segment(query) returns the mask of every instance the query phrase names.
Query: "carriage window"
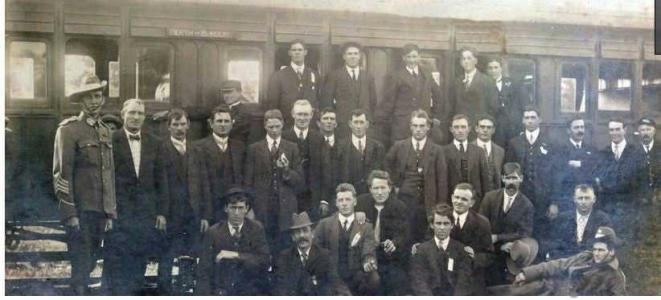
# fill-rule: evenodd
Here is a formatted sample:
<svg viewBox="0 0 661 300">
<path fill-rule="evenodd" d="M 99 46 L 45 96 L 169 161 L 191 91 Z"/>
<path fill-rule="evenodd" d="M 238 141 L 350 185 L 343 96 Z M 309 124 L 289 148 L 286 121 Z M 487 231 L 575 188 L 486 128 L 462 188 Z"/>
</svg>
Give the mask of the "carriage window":
<svg viewBox="0 0 661 300">
<path fill-rule="evenodd" d="M 519 96 L 526 100 L 525 104 L 536 104 L 536 68 L 534 60 L 522 59 L 515 59 L 511 58 L 507 60 L 507 74 L 519 89 Z"/>
<path fill-rule="evenodd" d="M 661 102 L 659 98 L 661 94 L 661 63 L 657 62 L 650 62 L 644 64 L 643 70 L 642 85 L 642 97 L 643 111 L 661 111 Z"/>
<path fill-rule="evenodd" d="M 564 63 L 561 65 L 560 86 L 560 109 L 562 113 L 571 113 L 586 112 L 587 82 L 588 69 L 586 65 L 575 63 Z"/>
<path fill-rule="evenodd" d="M 230 49 L 228 52 L 227 78 L 230 80 L 239 80 L 242 84 L 243 95 L 253 102 L 258 102 L 260 93 L 261 63 L 262 59 L 261 58 L 262 54 L 260 50 L 252 48 L 242 48 L 240 49 Z"/>
<path fill-rule="evenodd" d="M 45 100 L 47 95 L 48 65 L 47 47 L 46 43 L 40 42 L 15 41 L 10 43 L 9 48 L 9 95 L 11 100 Z"/>
<path fill-rule="evenodd" d="M 631 108 L 633 75 L 631 63 L 625 62 L 606 61 L 600 63 L 599 68 L 598 93 L 598 109 L 601 111 L 629 111 Z"/>
<path fill-rule="evenodd" d="M 136 48 L 135 79 L 136 77 L 135 88 L 135 93 L 139 99 L 161 102 L 170 102 L 170 80 L 173 63 L 173 52 L 171 47 L 167 45 L 151 45 L 149 46 L 141 46 Z"/>
<path fill-rule="evenodd" d="M 84 83 L 81 81 L 88 75 L 96 75 L 102 80 L 108 80 L 108 87 L 105 94 L 110 98 L 119 98 L 119 66 L 118 47 L 116 41 L 91 38 L 69 39 L 66 44 L 65 65 L 65 95 L 67 96 L 79 89 Z"/>
</svg>

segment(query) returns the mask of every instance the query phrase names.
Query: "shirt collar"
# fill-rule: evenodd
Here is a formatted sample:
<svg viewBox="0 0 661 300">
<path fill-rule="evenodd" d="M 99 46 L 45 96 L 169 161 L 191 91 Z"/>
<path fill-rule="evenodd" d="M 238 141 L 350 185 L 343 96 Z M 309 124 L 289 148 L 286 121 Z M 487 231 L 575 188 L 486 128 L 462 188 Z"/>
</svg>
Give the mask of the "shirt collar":
<svg viewBox="0 0 661 300">
<path fill-rule="evenodd" d="M 462 214 L 459 214 L 455 212 L 453 212 L 455 219 L 459 219 L 460 226 L 463 228 L 464 224 L 465 224 L 468 213 L 468 211 L 467 211 Z"/>
<path fill-rule="evenodd" d="M 579 212 L 577 208 L 576 213 L 576 220 L 578 221 L 581 216 L 582 216 Z M 586 216 L 589 220 L 589 218 L 591 214 L 591 212 Z"/>
<path fill-rule="evenodd" d="M 179 146 L 184 148 L 182 149 L 186 149 L 186 140 L 182 141 L 179 140 L 171 136 L 170 139 L 172 143 L 176 146 Z"/>
<path fill-rule="evenodd" d="M 582 148 L 582 141 L 576 142 L 571 138 L 569 138 L 571 144 L 575 147 L 577 147 L 577 146 Z"/>
<path fill-rule="evenodd" d="M 332 142 L 333 144 L 335 140 L 335 138 L 334 134 L 329 136 L 324 136 L 324 140 L 328 140 Z"/>
<path fill-rule="evenodd" d="M 294 126 L 294 131 L 296 135 L 297 139 L 300 135 L 302 131 L 304 139 L 306 139 L 308 134 L 309 128 L 307 128 L 303 130 L 299 129 L 298 127 Z"/>
<path fill-rule="evenodd" d="M 356 74 L 358 77 L 360 73 L 360 69 L 359 66 L 353 67 L 353 68 L 347 65 L 345 65 L 345 67 L 349 75 L 352 75 L 352 69 Z"/>
<path fill-rule="evenodd" d="M 468 80 L 468 82 L 471 82 L 477 72 L 477 68 L 473 69 L 471 72 L 467 73 L 464 73 L 465 77 L 464 81 L 465 80 Z"/>
<path fill-rule="evenodd" d="M 642 144 L 643 145 L 643 149 L 644 151 L 646 147 L 648 149 L 651 150 L 654 146 L 654 140 L 652 140 L 648 145 Z"/>
<path fill-rule="evenodd" d="M 227 106 L 231 109 L 241 104 L 241 100 L 239 100 L 235 102 Z"/>
<path fill-rule="evenodd" d="M 406 66 L 407 71 L 413 75 L 415 71 L 415 74 L 420 74 L 419 70 L 418 65 L 417 65 L 412 68 L 411 68 L 408 66 Z"/>
<path fill-rule="evenodd" d="M 343 227 L 344 225 L 345 220 L 348 220 L 348 226 L 351 226 L 355 218 L 355 213 L 354 213 L 347 217 L 344 216 L 340 213 L 338 213 L 340 223 L 341 223 Z"/>
<path fill-rule="evenodd" d="M 460 149 L 460 143 L 463 144 L 464 148 L 464 151 L 468 150 L 467 149 L 467 140 L 465 140 L 462 142 L 457 141 L 459 140 L 453 139 L 453 142 L 457 149 Z"/>
<path fill-rule="evenodd" d="M 618 145 L 617 143 L 618 151 L 621 153 L 625 147 L 626 147 L 627 143 L 626 139 L 623 139 Z M 611 149 L 615 149 L 615 143 L 611 142 Z"/>
<path fill-rule="evenodd" d="M 130 141 L 129 137 L 132 136 L 138 135 L 136 136 L 140 137 L 141 135 L 141 131 L 136 132 L 138 133 L 133 133 L 129 132 L 126 128 L 123 128 L 124 131 L 126 135 L 127 139 L 129 139 L 129 141 Z"/>
<path fill-rule="evenodd" d="M 228 139 L 228 137 L 221 137 L 216 134 L 217 133 L 212 133 L 213 138 L 218 145 L 222 144 L 227 145 Z"/>
<path fill-rule="evenodd" d="M 435 235 L 434 237 L 435 243 L 438 248 L 444 250 L 444 251 L 448 249 L 447 248 L 449 243 L 450 238 L 449 235 L 446 239 L 442 240 L 439 240 Z"/>
<path fill-rule="evenodd" d="M 305 255 L 309 260 L 309 256 L 311 248 L 312 247 L 307 247 L 309 248 L 305 251 Z M 299 254 L 299 257 L 302 257 L 303 255 L 303 253 L 300 248 L 296 247 L 297 250 Z"/>
<path fill-rule="evenodd" d="M 526 138 L 527 140 L 529 136 L 532 133 L 534 143 L 535 141 L 536 143 L 539 134 L 540 132 L 540 128 L 538 128 L 533 131 L 531 131 L 525 130 Z"/>
<path fill-rule="evenodd" d="M 503 196 L 504 201 L 507 200 L 508 197 L 510 197 L 505 191 L 503 191 L 504 197 Z M 514 200 L 518 195 L 518 190 L 517 193 L 512 196 L 511 197 Z"/>
<path fill-rule="evenodd" d="M 490 152 L 491 148 L 491 141 L 485 142 L 481 141 L 478 137 L 478 139 L 476 139 L 476 144 L 479 145 L 477 146 L 482 148 L 486 147 Z"/>
<path fill-rule="evenodd" d="M 502 82 L 503 76 L 501 75 L 496 79 L 495 80 L 496 83 Z"/>
<path fill-rule="evenodd" d="M 234 230 L 233 226 L 229 221 L 227 222 L 229 230 L 232 235 L 234 235 L 235 231 L 234 233 Z M 241 223 L 238 227 L 238 231 L 240 232 L 245 222 Z"/>
<path fill-rule="evenodd" d="M 425 138 L 419 141 L 420 145 L 420 149 L 424 149 L 426 142 L 427 137 L 425 137 Z M 412 144 L 415 150 L 417 140 L 413 137 L 411 138 Z"/>
<path fill-rule="evenodd" d="M 266 140 L 269 148 L 270 147 L 273 143 L 274 139 L 272 138 L 267 134 L 266 136 Z M 281 137 L 279 137 L 275 140 L 277 145 L 280 145 Z"/>
<path fill-rule="evenodd" d="M 304 71 L 305 66 L 304 64 L 299 66 L 299 65 L 294 64 L 296 63 L 291 62 L 290 64 L 292 68 L 295 72 L 300 71 L 302 74 Z"/>
<path fill-rule="evenodd" d="M 352 134 L 351 137 L 353 145 L 357 148 L 358 148 L 358 143 L 359 141 L 362 142 L 362 145 L 364 149 L 366 146 L 366 135 L 360 138 L 359 138 Z"/>
</svg>

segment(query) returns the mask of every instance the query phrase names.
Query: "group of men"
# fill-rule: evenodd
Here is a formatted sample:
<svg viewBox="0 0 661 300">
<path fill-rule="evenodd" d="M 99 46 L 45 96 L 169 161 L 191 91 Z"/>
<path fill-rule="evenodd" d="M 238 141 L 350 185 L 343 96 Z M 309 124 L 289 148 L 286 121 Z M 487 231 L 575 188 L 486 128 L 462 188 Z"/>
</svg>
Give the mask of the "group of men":
<svg viewBox="0 0 661 300">
<path fill-rule="evenodd" d="M 441 101 L 440 87 L 419 64 L 419 49 L 413 45 L 403 47 L 404 68 L 388 75 L 384 98 L 377 107 L 373 78 L 360 67 L 361 47 L 351 42 L 342 49 L 345 66 L 328 74 L 322 84 L 320 76 L 304 64 L 306 44 L 296 40 L 290 44 L 291 65 L 276 72 L 271 79 L 261 128 L 254 129 L 248 119 L 262 108 L 241 99 L 241 82 L 229 81 L 222 85 L 224 103 L 212 109 L 207 120 L 212 134 L 195 142 L 189 138 L 190 112 L 173 107 L 167 114 L 168 137 L 160 138 L 143 130 L 146 106 L 139 98 L 124 101 L 121 112 L 124 127 L 112 132 L 100 118 L 106 83 L 91 75 L 71 99 L 82 104 L 81 114 L 62 121 L 55 137 L 54 185 L 67 235 L 72 267 L 71 287 L 76 294 L 85 294 L 89 275 L 98 257 L 104 256 L 103 281 L 111 295 L 138 294 L 144 283 L 145 266 L 152 257 L 159 261 L 158 286 L 164 294 L 181 294 L 182 288 L 203 295 L 475 295 L 506 293 L 523 294 L 540 289 L 503 289 L 500 285 L 521 284 L 559 271 L 547 272 L 531 268 L 530 263 L 575 255 L 590 268 L 607 268 L 614 285 L 588 285 L 596 272 L 582 272 L 568 293 L 589 294 L 622 294 L 625 285 L 614 253 L 616 229 L 628 244 L 640 239 L 639 215 L 658 198 L 660 153 L 654 143 L 656 125 L 653 119 L 643 118 L 637 123 L 642 142 L 626 141 L 626 123 L 615 118 L 608 123 L 611 145 L 599 151 L 584 143 L 586 121 L 577 116 L 567 123 L 567 139 L 556 145 L 540 130 L 541 114 L 534 106 L 515 103 L 510 83 L 501 76 L 497 59 L 488 63 L 495 80 L 477 71 L 475 51 L 461 50 L 461 63 L 466 75 L 453 84 L 451 101 Z M 448 121 L 452 142 L 439 146 L 442 121 Z M 173 262 L 179 266 L 178 284 L 173 285 Z M 473 127 L 478 138 L 469 142 Z"/>
</svg>

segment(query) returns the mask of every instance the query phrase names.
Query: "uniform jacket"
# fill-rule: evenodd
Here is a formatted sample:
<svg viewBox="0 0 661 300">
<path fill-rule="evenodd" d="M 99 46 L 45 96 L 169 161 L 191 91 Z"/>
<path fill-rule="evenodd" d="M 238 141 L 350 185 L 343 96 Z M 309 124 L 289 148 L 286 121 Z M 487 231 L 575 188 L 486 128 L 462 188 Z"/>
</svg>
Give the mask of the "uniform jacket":
<svg viewBox="0 0 661 300">
<path fill-rule="evenodd" d="M 411 257 L 410 272 L 411 282 L 414 295 L 418 296 L 423 295 L 429 296 L 436 295 L 457 296 L 468 295 L 470 291 L 471 260 L 464 250 L 465 245 L 451 238 L 445 251 L 438 248 L 433 238 L 419 245 L 417 249 L 417 253 Z"/>
<path fill-rule="evenodd" d="M 521 185 L 521 190 L 533 203 L 538 214 L 544 213 L 553 200 L 549 195 L 553 180 L 545 180 L 546 176 L 551 175 L 553 154 L 546 136 L 541 130 L 534 144 L 530 145 L 524 133 L 510 140 L 506 152 L 505 162 L 516 162 L 520 164 L 523 174 L 523 182 Z"/>
<path fill-rule="evenodd" d="M 592 240 L 596 233 L 598 228 L 602 226 L 613 227 L 609 216 L 601 210 L 593 209 L 589 217 L 583 233 L 581 244 L 576 239 L 577 233 L 576 210 L 567 211 L 560 214 L 552 223 L 550 236 L 546 247 L 552 258 L 561 257 L 566 257 L 577 253 L 584 250 L 589 250 L 592 245 Z"/>
<path fill-rule="evenodd" d="M 136 176 L 133 159 L 125 129 L 119 129 L 112 134 L 113 144 L 113 153 L 115 165 L 115 176 L 118 217 L 119 225 L 130 225 L 147 224 L 152 226 L 155 220 L 157 203 L 162 195 L 162 191 L 158 189 L 157 182 L 162 183 L 165 179 L 162 162 L 157 160 L 158 154 L 162 141 L 152 134 L 142 131 L 141 136 L 139 176 Z"/>
<path fill-rule="evenodd" d="M 502 184 L 501 173 L 502 175 L 502 167 L 504 163 L 505 155 L 505 151 L 503 148 L 492 141 L 491 146 L 491 151 L 487 159 L 487 179 L 486 192 L 500 188 Z M 472 144 L 477 146 L 477 142 L 473 141 Z"/>
<path fill-rule="evenodd" d="M 293 125 L 293 119 L 290 113 L 295 101 L 299 99 L 307 99 L 315 110 L 321 109 L 318 102 L 318 95 L 320 90 L 321 82 L 319 75 L 316 71 L 306 66 L 300 79 L 291 65 L 287 66 L 273 73 L 270 78 L 267 93 L 267 101 L 265 104 L 265 109 L 278 109 L 282 112 L 287 126 Z"/>
<path fill-rule="evenodd" d="M 620 269 L 617 257 L 605 263 L 595 264 L 593 260 L 591 251 L 584 251 L 573 256 L 526 267 L 522 271 L 526 277 L 526 281 L 543 280 L 545 290 L 555 295 L 605 296 L 622 295 L 626 295 L 625 278 L 623 273 Z"/>
<path fill-rule="evenodd" d="M 283 296 L 320 296 L 343 295 L 350 295 L 349 289 L 339 277 L 336 270 L 332 266 L 330 260 L 330 251 L 313 244 L 310 249 L 307 262 L 304 266 L 296 246 L 281 251 L 275 262 L 275 266 L 274 270 L 275 274 L 274 295 Z"/>
<path fill-rule="evenodd" d="M 367 192 L 367 185 L 366 180 L 372 170 L 379 169 L 383 169 L 383 162 L 385 155 L 385 149 L 383 145 L 376 140 L 366 136 L 366 142 L 364 146 L 364 166 L 363 173 L 359 173 L 354 164 L 350 158 L 350 154 L 354 151 L 357 151 L 355 146 L 353 145 L 351 135 L 348 138 L 344 139 L 337 145 L 338 149 L 337 157 L 339 182 L 347 182 L 353 184 L 358 193 Z"/>
<path fill-rule="evenodd" d="M 345 66 L 330 72 L 325 79 L 324 87 L 321 93 L 320 108 L 331 107 L 335 108 L 337 117 L 337 128 L 336 133 L 340 138 L 348 136 L 350 132 L 347 124 L 350 119 L 352 110 L 360 108 L 366 111 L 369 120 L 373 120 L 373 115 L 377 102 L 377 98 L 374 78 L 366 70 L 361 69 L 356 84 L 351 78 Z"/>
<path fill-rule="evenodd" d="M 200 176 L 203 184 L 202 189 L 203 195 L 205 202 L 210 204 L 214 212 L 214 220 L 219 221 L 224 214 L 216 215 L 224 209 L 225 204 L 221 200 L 226 191 L 233 187 L 240 187 L 243 183 L 243 172 L 245 153 L 245 145 L 239 140 L 229 138 L 227 147 L 225 151 L 231 156 L 231 166 L 221 166 L 221 150 L 212 135 L 197 141 L 193 145 L 200 154 L 202 158 L 200 162 Z M 232 172 L 228 177 L 224 176 L 224 172 Z M 228 183 L 224 178 L 232 178 Z"/>
<path fill-rule="evenodd" d="M 591 183 L 593 171 L 597 164 L 598 153 L 596 149 L 583 141 L 580 149 L 576 149 L 569 139 L 565 139 L 562 143 L 556 144 L 553 148 L 553 169 L 554 183 L 552 190 L 555 198 L 559 201 L 564 210 L 570 210 L 572 207 L 574 187 L 578 184 L 583 183 Z M 568 165 L 570 160 L 577 160 L 581 161 L 581 168 L 573 168 Z"/>
<path fill-rule="evenodd" d="M 381 212 L 380 221 L 380 242 L 390 239 L 395 244 L 396 250 L 391 254 L 386 254 L 378 244 L 377 246 L 377 253 L 379 262 L 398 262 L 403 263 L 407 261 L 410 248 L 409 234 L 408 209 L 405 203 L 397 199 L 393 192 L 385 203 L 384 207 Z M 364 212 L 368 221 L 375 226 L 378 213 L 374 206 L 375 201 L 372 195 L 368 193 L 358 197 L 358 203 L 356 207 L 356 211 Z"/>
<path fill-rule="evenodd" d="M 455 80 L 451 94 L 451 107 L 452 115 L 461 114 L 466 114 L 472 119 L 479 114 L 488 114 L 492 116 L 496 116 L 498 97 L 498 91 L 494 82 L 491 78 L 477 70 L 471 82 L 467 87 L 463 82 L 463 76 Z"/>
<path fill-rule="evenodd" d="M 424 110 L 434 118 L 441 119 L 447 118 L 442 109 L 440 86 L 434 80 L 430 72 L 423 71 L 422 66 L 418 66 L 418 78 L 414 77 L 405 67 L 403 67 L 387 75 L 385 79 L 383 95 L 384 98 L 380 101 L 376 111 L 375 122 L 383 134 L 390 133 L 390 140 L 395 141 L 406 138 L 410 133 L 409 125 L 411 112 L 418 109 Z"/>
<path fill-rule="evenodd" d="M 263 222 L 266 218 L 273 193 L 271 189 L 272 175 L 272 166 L 271 155 L 265 138 L 260 141 L 253 144 L 248 147 L 245 164 L 244 174 L 245 186 L 254 189 L 256 202 L 252 204 L 256 219 Z M 284 231 L 288 230 L 292 214 L 298 212 L 298 205 L 296 195 L 303 183 L 301 162 L 297 145 L 282 138 L 278 147 L 278 159 L 283 153 L 289 161 L 289 171 L 285 172 L 279 170 L 278 175 L 282 180 L 278 182 L 278 189 L 279 203 L 277 208 L 280 231 Z"/>
<path fill-rule="evenodd" d="M 502 219 L 498 217 L 503 211 L 504 194 L 504 189 L 499 189 L 487 193 L 482 201 L 479 211 L 481 215 L 485 216 L 489 220 L 491 227 L 491 233 L 497 235 L 499 242 L 508 242 L 531 236 L 533 229 L 533 206 L 526 196 L 519 191 L 512 204 L 509 210 Z"/>
<path fill-rule="evenodd" d="M 72 217 L 77 217 L 81 211 L 93 211 L 104 213 L 109 219 L 117 216 L 116 205 L 114 164 L 112 139 L 109 127 L 101 121 L 96 121 L 82 112 L 79 116 L 69 118 L 61 122 L 56 133 L 54 146 L 53 169 L 53 180 L 55 193 L 60 204 L 58 204 L 61 220 L 65 221 Z"/>
<path fill-rule="evenodd" d="M 467 175 L 468 181 L 476 192 L 476 202 L 475 206 L 478 207 L 481 199 L 488 190 L 487 185 L 488 179 L 488 166 L 485 152 L 480 148 L 467 142 L 466 153 Z M 443 147 L 444 153 L 448 170 L 448 199 L 457 184 L 464 182 L 461 171 L 461 154 L 453 142 Z"/>
<path fill-rule="evenodd" d="M 359 224 L 355 219 L 351 226 L 349 238 L 350 245 L 339 245 L 339 231 L 340 230 L 339 215 L 337 212 L 332 215 L 321 220 L 316 226 L 314 232 L 314 241 L 317 245 L 330 251 L 330 262 L 333 269 L 338 270 L 339 253 L 338 251 L 339 247 L 349 247 L 348 254 L 348 271 L 354 272 L 363 270 L 363 264 L 370 258 L 376 258 L 375 249 L 376 247 L 374 239 L 373 225 L 367 222 L 363 224 Z"/>
<path fill-rule="evenodd" d="M 224 289 L 227 295 L 253 295 L 259 293 L 257 279 L 265 275 L 269 264 L 269 247 L 266 240 L 264 229 L 260 223 L 249 219 L 245 219 L 238 239 L 231 236 L 227 222 L 218 223 L 210 227 L 204 235 L 201 254 L 198 268 L 196 294 L 201 295 L 218 295 L 218 289 Z M 221 250 L 235 251 L 239 253 L 239 258 L 234 260 L 222 260 L 218 263 L 214 260 Z"/>
<path fill-rule="evenodd" d="M 641 182 L 639 187 L 640 197 L 649 200 L 653 197 L 653 193 L 661 188 L 661 150 L 659 145 L 660 141 L 655 141 L 654 145 L 647 154 L 641 145 L 642 152 L 646 154 L 645 155 L 643 163 L 645 167 L 641 171 Z"/>
<path fill-rule="evenodd" d="M 446 162 L 442 148 L 434 143 L 428 138 L 422 151 L 422 163 L 423 169 L 425 206 L 428 212 L 438 203 L 448 203 L 448 186 L 447 167 Z M 411 139 L 407 139 L 396 142 L 387 153 L 385 160 L 385 167 L 391 176 L 395 187 L 400 187 L 405 178 L 406 163 L 408 159 L 409 155 L 415 155 L 415 151 Z"/>
</svg>

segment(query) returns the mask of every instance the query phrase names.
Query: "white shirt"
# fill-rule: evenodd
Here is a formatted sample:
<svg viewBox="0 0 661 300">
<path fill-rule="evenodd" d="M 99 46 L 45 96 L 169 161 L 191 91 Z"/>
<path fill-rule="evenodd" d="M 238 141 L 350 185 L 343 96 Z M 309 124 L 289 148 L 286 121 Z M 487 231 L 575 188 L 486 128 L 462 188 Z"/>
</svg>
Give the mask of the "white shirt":
<svg viewBox="0 0 661 300">
<path fill-rule="evenodd" d="M 575 142 L 571 137 L 569 140 L 571 144 L 575 147 L 583 148 L 582 147 L 582 141 Z"/>
<path fill-rule="evenodd" d="M 350 228 L 355 218 L 355 214 L 351 214 L 350 216 L 346 217 L 341 214 L 338 214 L 340 223 L 343 229 L 344 227 L 345 229 L 345 221 L 348 221 L 346 228 Z"/>
<path fill-rule="evenodd" d="M 653 150 L 654 142 L 655 141 L 651 141 L 648 145 L 642 144 L 643 145 L 643 149 L 647 154 L 652 148 Z"/>
<path fill-rule="evenodd" d="M 517 196 L 518 195 L 518 191 L 515 195 L 511 196 L 510 196 L 505 192 L 503 192 L 504 196 L 503 205 L 503 211 L 506 212 L 508 211 L 508 205 L 510 210 L 513 205 L 513 202 Z"/>
<path fill-rule="evenodd" d="M 334 135 L 330 135 L 332 136 L 324 136 L 324 138 L 328 143 L 330 146 L 334 146 L 335 140 Z"/>
<path fill-rule="evenodd" d="M 304 252 L 302 252 L 300 248 L 297 247 L 297 250 L 299 254 L 300 259 L 302 263 L 306 263 L 305 262 L 303 257 L 305 256 L 308 260 L 309 259 L 309 255 L 311 247 L 310 247 Z M 306 255 L 303 255 L 304 254 Z"/>
<path fill-rule="evenodd" d="M 355 68 L 353 68 L 347 65 L 345 65 L 347 71 L 350 77 L 357 80 L 359 77 L 360 73 L 360 69 L 357 65 Z M 355 73 L 355 77 L 353 77 L 354 75 Z"/>
<path fill-rule="evenodd" d="M 139 169 L 141 158 L 140 154 L 141 152 L 141 141 L 137 140 L 132 140 L 131 141 L 130 136 L 134 136 L 136 135 L 140 137 L 141 137 L 141 133 L 140 131 L 134 134 L 129 132 L 129 131 L 124 128 L 124 131 L 126 135 L 130 149 L 135 171 L 137 178 L 139 175 Z"/>
<path fill-rule="evenodd" d="M 477 72 L 477 69 L 472 69 L 474 70 L 469 73 L 465 73 L 465 77 L 463 81 L 468 87 L 471 83 L 474 77 Z"/>
<path fill-rule="evenodd" d="M 303 139 L 307 139 L 308 132 L 308 128 L 307 128 L 303 130 L 299 129 L 298 127 L 294 126 L 294 131 L 296 135 L 297 138 L 299 138 L 302 132 L 303 136 Z"/>
<path fill-rule="evenodd" d="M 463 144 L 464 152 L 468 151 L 467 150 L 467 140 L 466 140 L 462 142 L 457 141 L 459 140 L 454 139 L 453 142 L 456 148 L 460 151 L 460 144 Z"/>
<path fill-rule="evenodd" d="M 486 150 L 486 155 L 489 156 L 490 156 L 492 145 L 491 146 L 491 141 L 487 142 L 484 142 L 477 138 L 476 143 L 478 146 L 479 147 Z"/>
<path fill-rule="evenodd" d="M 180 141 L 171 136 L 171 142 L 172 142 L 174 147 L 178 150 L 181 155 L 182 153 L 182 155 L 186 153 L 186 141 Z"/>
<path fill-rule="evenodd" d="M 357 150 L 362 151 L 360 150 L 364 151 L 366 147 L 366 136 L 364 136 L 361 138 L 359 138 L 352 134 L 352 143 Z M 362 145 L 362 150 L 359 146 L 359 142 L 361 143 L 360 145 Z"/>
<path fill-rule="evenodd" d="M 576 233 L 577 241 L 580 242 L 582 241 L 585 229 L 590 216 L 591 212 L 586 216 L 581 215 L 577 209 L 576 214 L 576 221 L 577 229 Z M 582 217 L 584 218 L 582 220 L 581 216 Z"/>
<path fill-rule="evenodd" d="M 495 80 L 497 88 L 498 88 L 499 92 L 502 91 L 502 74 L 500 77 Z"/>
<path fill-rule="evenodd" d="M 618 144 L 614 144 L 616 143 L 611 142 L 611 147 L 616 159 L 618 159 L 620 158 L 623 151 L 627 144 L 626 139 L 624 139 Z"/>
<path fill-rule="evenodd" d="M 442 250 L 446 251 L 449 243 L 449 235 L 446 239 L 442 240 L 439 240 L 435 235 L 434 237 L 435 243 L 439 249 L 444 249 Z"/>
<path fill-rule="evenodd" d="M 539 135 L 540 131 L 540 129 L 538 128 L 533 131 L 531 131 L 525 130 L 524 132 L 526 136 L 526 138 L 529 142 L 531 145 L 535 143 Z M 531 134 L 532 136 L 532 141 L 530 138 Z"/>
<path fill-rule="evenodd" d="M 228 226 L 231 236 L 234 236 L 236 232 L 233 227 L 235 225 L 233 225 L 229 222 L 228 221 Z M 238 227 L 239 234 L 241 231 L 242 227 L 244 224 L 245 223 L 241 223 Z"/>
<path fill-rule="evenodd" d="M 226 151 L 228 146 L 228 137 L 221 137 L 217 135 L 214 133 L 212 133 L 213 138 L 216 144 L 217 144 L 221 151 Z"/>
<path fill-rule="evenodd" d="M 301 66 L 294 64 L 296 63 L 291 62 L 291 64 L 290 64 L 292 68 L 296 73 L 300 73 L 302 75 L 304 73 L 304 69 L 305 65 L 304 64 L 300 65 Z"/>
<path fill-rule="evenodd" d="M 417 65 L 412 68 L 408 68 L 410 67 L 406 66 L 407 71 L 413 75 L 415 76 L 416 74 L 418 75 L 420 74 L 418 66 Z"/>
<path fill-rule="evenodd" d="M 459 220 L 459 223 L 460 229 L 463 228 L 466 221 L 467 215 L 468 215 L 468 211 L 466 211 L 466 212 L 460 215 L 455 212 L 453 212 L 455 219 L 455 224 L 457 219 Z"/>
<path fill-rule="evenodd" d="M 416 148 L 417 150 L 416 145 L 418 142 L 420 146 L 420 148 L 418 149 L 423 150 L 426 142 L 426 137 L 423 139 L 419 141 L 413 137 L 411 138 L 414 151 Z"/>
<path fill-rule="evenodd" d="M 276 148 L 279 148 L 281 140 L 281 137 L 278 137 L 276 140 L 272 139 L 268 134 L 266 136 L 267 144 L 269 151 L 273 151 L 272 146 L 273 148 L 273 143 L 275 140 L 276 145 Z"/>
</svg>

